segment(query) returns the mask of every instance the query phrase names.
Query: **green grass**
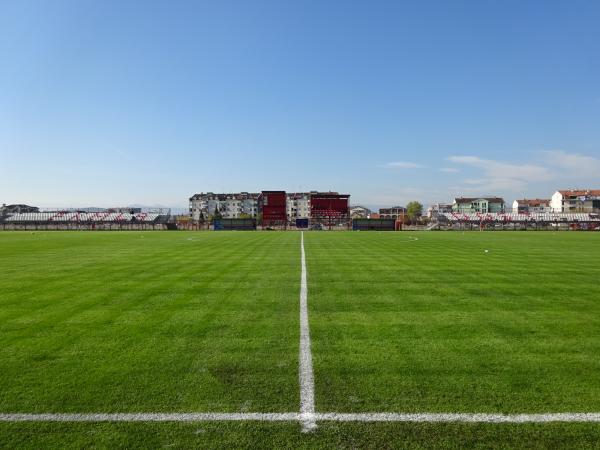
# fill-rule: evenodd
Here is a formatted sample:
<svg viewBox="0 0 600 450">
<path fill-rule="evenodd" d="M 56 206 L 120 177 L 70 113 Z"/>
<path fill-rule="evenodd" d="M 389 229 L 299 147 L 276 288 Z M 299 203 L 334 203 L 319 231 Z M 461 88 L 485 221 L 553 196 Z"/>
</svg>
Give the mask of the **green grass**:
<svg viewBox="0 0 600 450">
<path fill-rule="evenodd" d="M 8 449 L 21 448 L 43 449 L 52 448 L 103 448 L 180 449 L 201 448 L 216 449 L 220 448 L 329 449 L 333 448 L 348 449 L 430 449 L 434 448 L 455 449 L 475 448 L 482 449 L 513 449 L 517 448 L 536 449 L 597 449 L 600 441 L 600 427 L 592 424 L 427 424 L 386 423 L 368 424 L 344 423 L 320 423 L 317 431 L 310 434 L 301 433 L 298 424 L 282 423 L 244 423 L 134 423 L 66 424 L 62 423 L 10 424 L 0 424 L 0 446 Z"/>
<path fill-rule="evenodd" d="M 35 412 L 244 411 L 288 411 L 296 409 L 299 401 L 297 382 L 298 317 L 297 294 L 299 287 L 298 236 L 293 234 L 145 233 L 6 233 L 0 234 L 0 284 L 2 291 L 0 302 L 0 412 Z"/>
<path fill-rule="evenodd" d="M 600 411 L 600 266 L 600 235 L 580 233 L 412 233 L 314 234 L 306 241 L 312 338 L 318 410 L 330 411 L 480 412 L 583 412 Z"/>
<path fill-rule="evenodd" d="M 300 269 L 298 232 L 211 232 L 10 232 L 0 233 L 0 412 L 287 412 L 298 410 L 298 302 Z M 600 233 L 504 232 L 443 233 L 305 232 L 309 290 L 309 307 L 318 412 L 600 412 Z M 456 448 L 595 447 L 600 439 L 600 424 L 391 424 L 321 423 L 315 434 L 302 434 L 298 423 L 125 423 L 79 424 L 57 423 L 0 423 L 0 448 L 227 447 Z"/>
</svg>

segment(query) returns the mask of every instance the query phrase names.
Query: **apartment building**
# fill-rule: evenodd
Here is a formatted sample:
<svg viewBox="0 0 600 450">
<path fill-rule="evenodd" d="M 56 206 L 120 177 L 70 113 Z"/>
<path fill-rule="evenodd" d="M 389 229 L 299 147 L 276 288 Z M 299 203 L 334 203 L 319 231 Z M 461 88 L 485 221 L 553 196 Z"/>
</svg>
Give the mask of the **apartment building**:
<svg viewBox="0 0 600 450">
<path fill-rule="evenodd" d="M 505 210 L 505 202 L 503 198 L 497 197 L 492 197 L 470 198 L 460 197 L 455 199 L 452 208 L 453 212 L 464 213 L 503 213 Z"/>
<path fill-rule="evenodd" d="M 550 199 L 519 199 L 514 201 L 512 207 L 512 213 L 540 213 L 551 212 Z"/>
<path fill-rule="evenodd" d="M 201 213 L 206 220 L 210 216 L 215 214 L 217 207 L 224 218 L 239 218 L 240 216 L 247 215 L 251 217 L 256 217 L 258 209 L 257 201 L 259 194 L 246 192 L 217 194 L 210 192 L 204 193 L 196 194 L 189 198 L 189 213 L 193 220 L 199 220 Z"/>
<path fill-rule="evenodd" d="M 551 200 L 551 208 L 553 212 L 562 212 L 566 213 L 573 212 L 600 212 L 600 189 L 571 189 L 569 190 L 562 190 L 556 191 Z"/>
</svg>

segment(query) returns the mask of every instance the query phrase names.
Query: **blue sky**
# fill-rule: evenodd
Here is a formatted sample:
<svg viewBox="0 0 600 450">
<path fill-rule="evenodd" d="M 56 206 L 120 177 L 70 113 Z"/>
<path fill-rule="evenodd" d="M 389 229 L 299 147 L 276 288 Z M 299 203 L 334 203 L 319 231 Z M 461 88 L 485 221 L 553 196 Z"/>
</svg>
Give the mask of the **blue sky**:
<svg viewBox="0 0 600 450">
<path fill-rule="evenodd" d="M 201 191 L 336 190 L 351 194 L 353 203 L 376 207 L 420 200 L 424 203 L 450 200 L 457 195 L 501 195 L 510 201 L 519 196 L 548 197 L 558 188 L 600 186 L 600 1 L 420 1 L 416 2 L 282 1 L 36 1 L 20 0 L 0 2 L 0 202 L 55 206 L 105 206 L 134 204 L 186 206 L 189 195 Z"/>
</svg>

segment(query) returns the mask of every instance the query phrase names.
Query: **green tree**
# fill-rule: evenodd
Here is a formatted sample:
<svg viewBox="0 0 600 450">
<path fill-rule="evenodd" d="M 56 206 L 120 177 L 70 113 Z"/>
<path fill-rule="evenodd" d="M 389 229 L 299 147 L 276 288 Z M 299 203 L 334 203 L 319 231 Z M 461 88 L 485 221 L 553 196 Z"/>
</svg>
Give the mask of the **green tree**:
<svg viewBox="0 0 600 450">
<path fill-rule="evenodd" d="M 417 201 L 412 201 L 407 204 L 407 214 L 408 216 L 411 220 L 412 221 L 416 220 L 421 217 L 423 210 L 423 205 Z"/>
<path fill-rule="evenodd" d="M 222 215 L 219 208 L 219 207 L 218 203 L 215 208 L 215 211 L 213 215 L 213 220 L 217 220 L 222 219 Z"/>
</svg>

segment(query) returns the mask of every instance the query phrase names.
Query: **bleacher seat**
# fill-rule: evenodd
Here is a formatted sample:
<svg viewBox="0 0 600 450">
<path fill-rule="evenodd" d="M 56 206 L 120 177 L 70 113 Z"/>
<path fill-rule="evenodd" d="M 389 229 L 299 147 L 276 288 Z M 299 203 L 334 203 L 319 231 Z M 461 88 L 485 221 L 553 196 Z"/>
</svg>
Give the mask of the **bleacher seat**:
<svg viewBox="0 0 600 450">
<path fill-rule="evenodd" d="M 134 214 L 128 213 L 111 213 L 107 212 L 93 213 L 65 212 L 43 212 L 39 213 L 20 213 L 14 214 L 6 218 L 6 222 L 29 222 L 76 223 L 90 223 L 131 222 L 133 218 L 138 222 L 150 223 L 156 220 L 160 215 L 156 213 L 138 213 Z"/>
<path fill-rule="evenodd" d="M 552 223 L 559 222 L 573 223 L 576 222 L 600 222 L 600 215 L 593 213 L 508 213 L 453 213 L 443 213 L 443 217 L 450 222 L 469 222 L 473 223 L 490 222 L 497 223 L 538 222 Z"/>
</svg>

